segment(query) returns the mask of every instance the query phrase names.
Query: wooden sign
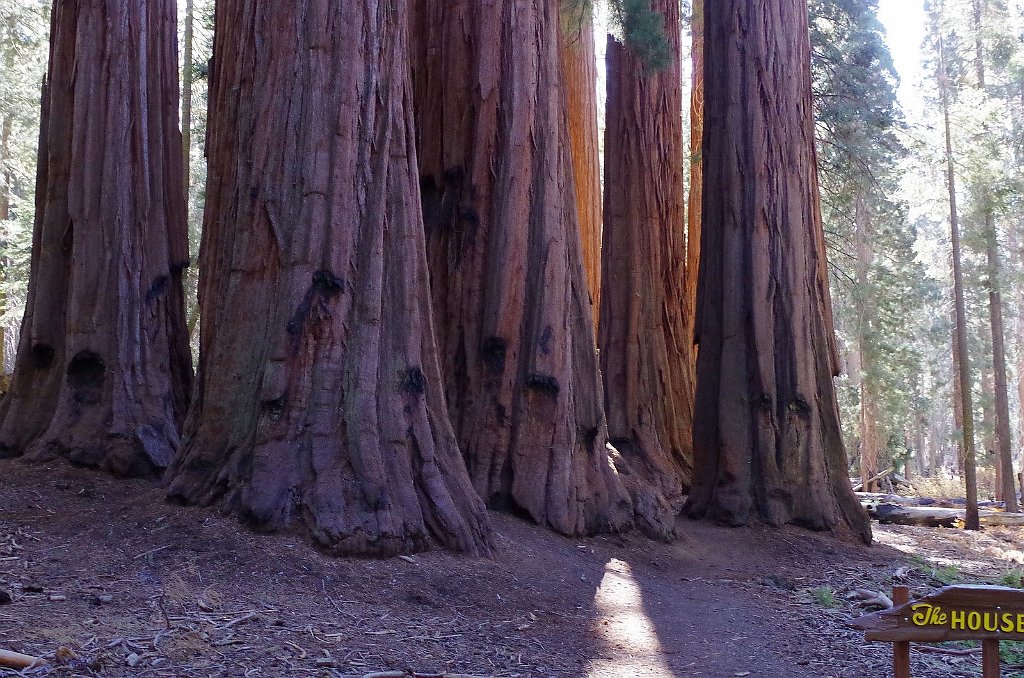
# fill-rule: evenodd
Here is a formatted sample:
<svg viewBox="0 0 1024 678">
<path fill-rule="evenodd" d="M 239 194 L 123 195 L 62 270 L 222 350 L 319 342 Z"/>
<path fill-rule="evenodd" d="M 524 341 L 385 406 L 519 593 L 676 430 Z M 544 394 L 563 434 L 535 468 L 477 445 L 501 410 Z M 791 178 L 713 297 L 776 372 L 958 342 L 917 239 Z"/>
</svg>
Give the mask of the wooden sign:
<svg viewBox="0 0 1024 678">
<path fill-rule="evenodd" d="M 855 628 L 864 630 L 866 641 L 895 641 L 940 642 L 952 640 L 1007 640 L 1024 641 L 1024 590 L 990 586 L 956 586 L 944 588 L 929 596 L 859 618 L 854 623 Z"/>
<path fill-rule="evenodd" d="M 1024 641 L 1024 590 L 991 586 L 955 586 L 944 588 L 919 600 L 910 601 L 907 587 L 895 587 L 893 593 L 894 608 L 861 617 L 853 622 L 854 627 L 865 631 L 865 640 L 894 642 L 894 674 L 896 678 L 908 678 L 910 674 L 910 642 L 939 642 L 957 640 L 977 640 L 983 643 L 983 678 L 996 678 L 1000 675 L 999 660 L 999 641 Z"/>
</svg>

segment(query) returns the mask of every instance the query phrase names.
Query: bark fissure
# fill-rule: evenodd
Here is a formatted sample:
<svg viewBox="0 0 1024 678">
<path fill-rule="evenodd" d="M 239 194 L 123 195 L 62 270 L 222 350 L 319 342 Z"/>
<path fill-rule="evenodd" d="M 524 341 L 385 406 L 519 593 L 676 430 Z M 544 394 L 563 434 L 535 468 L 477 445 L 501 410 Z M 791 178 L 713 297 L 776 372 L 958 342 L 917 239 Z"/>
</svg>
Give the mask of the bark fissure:
<svg viewBox="0 0 1024 678">
<path fill-rule="evenodd" d="M 418 147 L 430 276 L 448 405 L 474 486 L 489 506 L 509 509 L 567 535 L 625 528 L 632 514 L 608 457 L 588 284 L 584 268 L 560 46 L 562 40 L 558 3 L 504 0 L 483 5 L 465 0 L 419 2 L 413 35 Z"/>
<path fill-rule="evenodd" d="M 178 89 L 176 42 L 176 4 L 170 0 L 96 3 L 73 0 L 53 4 L 50 59 L 43 96 L 29 294 L 11 391 L 0 407 L 0 455 L 20 455 L 39 461 L 57 456 L 125 475 L 150 475 L 167 465 L 178 445 L 180 426 L 188 405 L 192 376 L 182 293 L 182 263 L 188 260 L 180 133 L 177 125 Z"/>
<path fill-rule="evenodd" d="M 639 527 L 654 537 L 670 538 L 692 473 L 691 431 L 693 412 L 692 340 L 687 340 L 689 323 L 685 317 L 686 207 L 683 192 L 683 152 L 680 17 L 678 2 L 658 0 L 651 7 L 664 17 L 670 57 L 667 68 L 652 73 L 629 48 L 608 37 L 608 89 L 605 143 L 605 198 L 599 343 L 610 438 L 620 454 L 616 460 L 633 500 Z"/>
<path fill-rule="evenodd" d="M 694 431 L 695 479 L 688 506 L 690 515 L 741 525 L 757 518 L 773 525 L 793 523 L 817 529 L 847 531 L 869 541 L 870 525 L 850 487 L 832 376 L 838 367 L 827 286 L 825 253 L 818 202 L 806 5 L 801 2 L 769 3 L 764 0 L 727 0 L 705 10 L 703 168 L 703 203 L 697 305 L 697 385 Z"/>
<path fill-rule="evenodd" d="M 208 144 L 210 168 L 199 293 L 203 307 L 198 399 L 189 419 L 183 451 L 170 470 L 170 497 L 193 503 L 218 503 L 259 529 L 299 529 L 324 550 L 347 555 L 385 555 L 420 550 L 436 543 L 455 550 L 484 555 L 494 547 L 485 509 L 469 481 L 445 408 L 432 322 L 413 134 L 407 35 L 408 3 L 302 1 L 270 5 L 253 0 L 224 0 L 217 5 Z"/>
</svg>

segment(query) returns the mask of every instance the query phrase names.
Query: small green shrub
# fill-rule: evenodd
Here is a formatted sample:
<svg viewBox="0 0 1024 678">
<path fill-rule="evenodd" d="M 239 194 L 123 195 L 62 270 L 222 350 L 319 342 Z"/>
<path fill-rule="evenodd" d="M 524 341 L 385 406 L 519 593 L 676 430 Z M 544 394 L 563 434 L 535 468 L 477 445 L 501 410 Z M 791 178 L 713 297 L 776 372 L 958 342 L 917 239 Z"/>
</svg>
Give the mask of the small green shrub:
<svg viewBox="0 0 1024 678">
<path fill-rule="evenodd" d="M 809 593 L 814 601 L 819 605 L 829 608 L 834 608 L 838 606 L 838 602 L 833 588 L 829 586 L 821 586 L 815 588 L 809 589 Z"/>
</svg>

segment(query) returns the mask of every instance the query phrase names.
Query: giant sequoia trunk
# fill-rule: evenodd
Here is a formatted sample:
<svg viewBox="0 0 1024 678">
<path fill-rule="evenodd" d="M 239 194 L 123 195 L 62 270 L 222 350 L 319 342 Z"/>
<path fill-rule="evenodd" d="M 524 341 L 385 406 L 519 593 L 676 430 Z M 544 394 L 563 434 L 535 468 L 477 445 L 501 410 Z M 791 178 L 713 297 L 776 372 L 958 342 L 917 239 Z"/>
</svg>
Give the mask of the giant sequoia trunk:
<svg viewBox="0 0 1024 678">
<path fill-rule="evenodd" d="M 475 487 L 490 506 L 518 511 L 567 535 L 621 528 L 630 523 L 631 511 L 609 459 L 588 290 L 583 265 L 559 51 L 559 3 L 546 0 L 499 0 L 487 4 L 470 0 L 422 0 L 416 21 L 414 74 L 421 181 L 434 307 L 450 414 Z"/>
<path fill-rule="evenodd" d="M 598 321 L 601 274 L 602 207 L 598 134 L 596 84 L 597 74 L 593 23 L 589 12 L 583 11 L 583 15 L 564 17 L 560 53 L 566 91 L 569 136 L 575 182 L 576 201 L 584 267 L 591 296 L 595 327 Z"/>
<path fill-rule="evenodd" d="M 210 168 L 201 259 L 201 351 L 197 400 L 187 422 L 183 452 L 169 471 L 170 497 L 190 502 L 220 503 L 260 529 L 298 528 L 321 546 L 337 554 L 384 555 L 423 549 L 433 540 L 460 551 L 484 555 L 492 546 L 486 511 L 470 484 L 447 416 L 432 327 L 414 148 L 407 40 L 407 2 L 304 0 L 268 3 L 257 0 L 219 0 L 216 11 L 208 150 Z"/>
<path fill-rule="evenodd" d="M 599 345 L 610 441 L 621 455 L 617 461 L 632 499 L 639 526 L 655 536 L 669 537 L 682 504 L 684 489 L 690 485 L 692 467 L 693 365 L 684 315 L 685 303 L 686 217 L 683 178 L 684 158 L 680 53 L 680 20 L 678 0 L 655 0 L 653 9 L 663 15 L 671 57 L 668 68 L 649 73 L 639 58 L 610 36 L 607 50 L 608 82 L 605 147 L 605 198 Z"/>
<path fill-rule="evenodd" d="M 23 454 L 37 460 L 62 455 L 76 463 L 101 467 L 119 474 L 148 474 L 167 465 L 177 447 L 191 387 L 191 362 L 185 329 L 181 276 L 188 263 L 181 141 L 177 123 L 178 93 L 176 42 L 176 4 L 174 0 L 64 1 L 53 4 L 49 68 L 43 95 L 36 210 L 28 297 L 11 392 L 0 406 L 0 456 Z"/>
<path fill-rule="evenodd" d="M 870 523 L 850 486 L 832 376 L 838 367 L 827 287 L 825 249 L 818 203 L 807 11 L 805 0 L 723 0 L 705 8 L 705 96 L 703 220 L 696 329 L 699 344 L 694 432 L 695 480 L 688 509 L 692 517 L 708 516 L 733 525 L 759 518 L 770 524 L 796 523 L 817 529 L 848 531 L 870 541 Z"/>
</svg>

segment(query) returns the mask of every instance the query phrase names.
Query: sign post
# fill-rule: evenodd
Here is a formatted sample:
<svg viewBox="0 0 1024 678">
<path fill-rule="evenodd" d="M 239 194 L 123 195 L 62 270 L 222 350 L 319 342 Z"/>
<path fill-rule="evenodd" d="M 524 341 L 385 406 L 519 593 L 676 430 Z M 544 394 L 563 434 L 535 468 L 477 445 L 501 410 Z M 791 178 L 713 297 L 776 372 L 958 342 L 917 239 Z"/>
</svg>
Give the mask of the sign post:
<svg viewBox="0 0 1024 678">
<path fill-rule="evenodd" d="M 999 641 L 1024 641 L 1024 590 L 991 586 L 959 586 L 947 587 L 916 601 L 910 601 L 908 587 L 898 586 L 893 589 L 894 608 L 861 617 L 853 622 L 854 627 L 865 631 L 865 640 L 894 643 L 893 666 L 895 678 L 910 678 L 910 642 L 941 642 L 955 640 L 974 640 L 982 642 L 983 660 L 983 678 L 1000 678 Z"/>
</svg>

